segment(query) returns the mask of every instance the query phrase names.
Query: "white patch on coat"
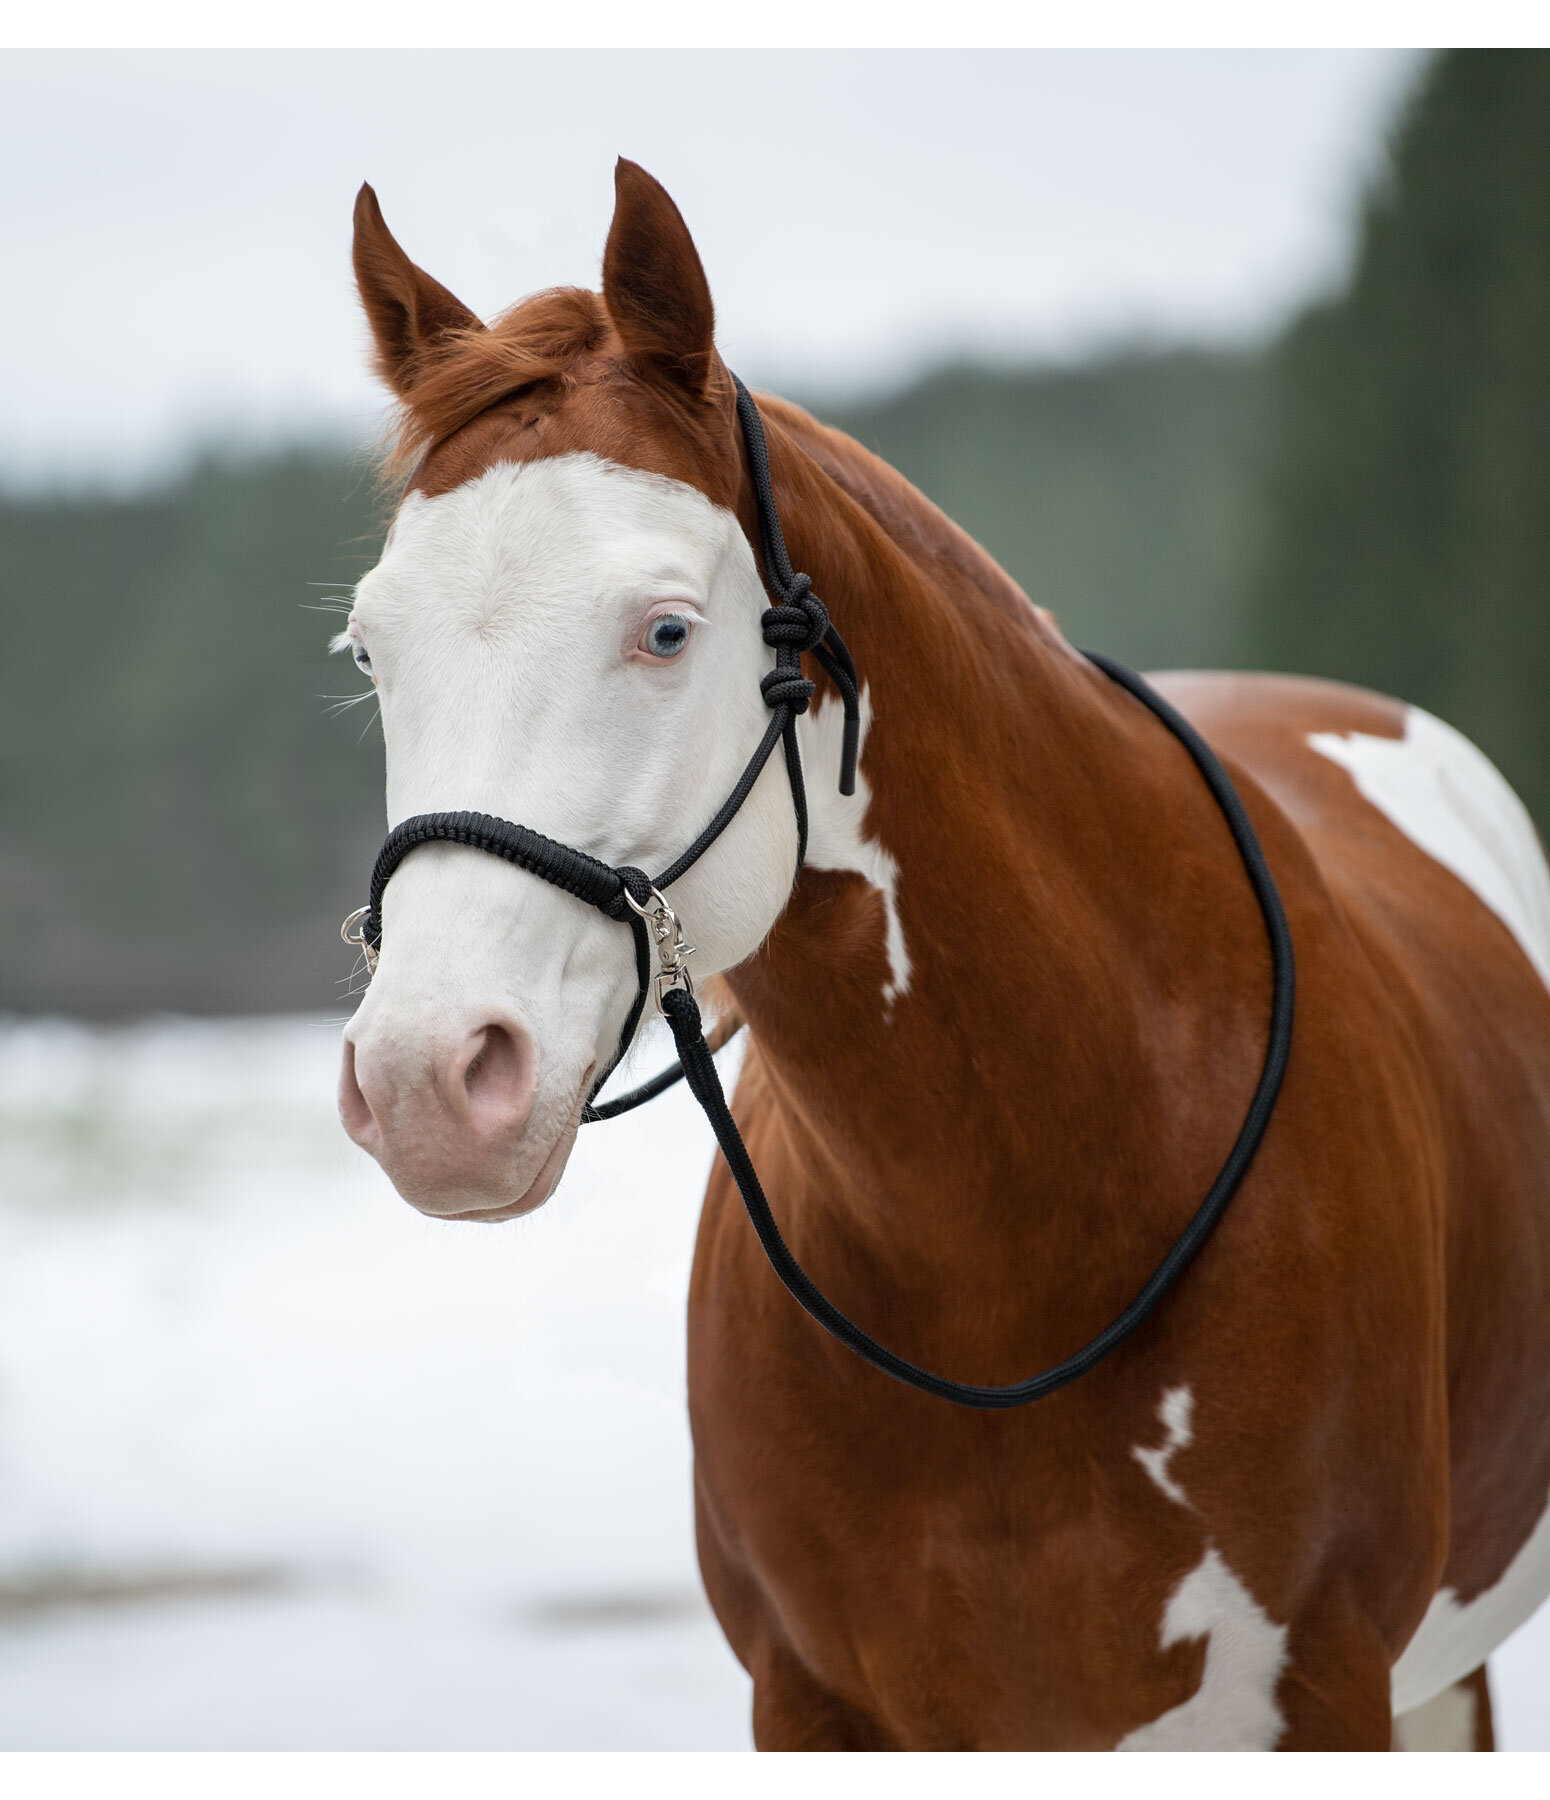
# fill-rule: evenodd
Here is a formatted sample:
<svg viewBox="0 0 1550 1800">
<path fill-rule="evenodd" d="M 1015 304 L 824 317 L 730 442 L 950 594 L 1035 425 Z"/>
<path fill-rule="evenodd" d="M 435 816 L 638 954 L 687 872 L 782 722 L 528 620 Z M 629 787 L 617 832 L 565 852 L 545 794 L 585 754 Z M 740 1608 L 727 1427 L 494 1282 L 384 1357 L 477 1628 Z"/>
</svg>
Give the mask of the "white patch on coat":
<svg viewBox="0 0 1550 1800">
<path fill-rule="evenodd" d="M 1419 847 L 1463 881 L 1510 930 L 1542 980 L 1550 986 L 1550 874 L 1535 829 L 1523 805 L 1488 759 L 1460 733 L 1417 707 L 1407 707 L 1402 739 L 1359 733 L 1313 733 L 1308 740 L 1314 750 L 1347 768 L 1362 795 Z M 1472 1671 L 1550 1595 L 1550 1511 L 1549 1507 L 1498 1583 L 1463 1607 L 1449 1588 L 1439 1591 L 1392 1672 L 1394 1712 L 1412 1712 Z"/>
<path fill-rule="evenodd" d="M 1163 1651 L 1187 1639 L 1207 1638 L 1206 1658 L 1199 1687 L 1189 1699 L 1127 1735 L 1116 1747 L 1121 1750 L 1263 1750 L 1275 1747 L 1285 1723 L 1276 1701 L 1276 1687 L 1287 1660 L 1287 1627 L 1273 1623 L 1213 1544 L 1207 1544 L 1200 1563 L 1182 1578 L 1165 1607 L 1159 1638 Z M 1166 1389 L 1157 1410 L 1167 1436 L 1162 1447 L 1134 1447 L 1133 1454 L 1162 1492 L 1181 1507 L 1191 1505 L 1183 1488 L 1168 1471 L 1170 1458 L 1193 1441 L 1193 1394 L 1186 1384 Z"/>
<path fill-rule="evenodd" d="M 1477 1723 L 1477 1696 L 1472 1688 L 1457 1684 L 1444 1689 L 1423 1705 L 1394 1719 L 1392 1748 L 1402 1752 L 1466 1752 L 1475 1750 Z"/>
<path fill-rule="evenodd" d="M 1163 1493 L 1177 1504 L 1188 1507 L 1190 1503 L 1182 1487 L 1168 1472 L 1168 1464 L 1177 1451 L 1188 1446 L 1192 1440 L 1193 1395 L 1189 1386 L 1178 1386 L 1165 1391 L 1157 1411 L 1166 1431 L 1165 1443 L 1158 1448 L 1134 1447 L 1132 1454 Z"/>
<path fill-rule="evenodd" d="M 864 834 L 872 789 L 858 764 L 855 794 L 847 798 L 838 792 L 844 718 L 840 700 L 829 694 L 798 719 L 798 731 L 809 817 L 807 861 L 813 868 L 857 872 L 882 896 L 885 920 L 885 946 L 891 975 L 882 988 L 885 1010 L 890 1012 L 896 999 L 908 991 L 913 968 L 897 906 L 899 864 L 877 839 Z M 863 750 L 872 719 L 870 692 L 864 684 L 860 690 L 861 740 Z"/>
<path fill-rule="evenodd" d="M 1278 1742 L 1285 1722 L 1276 1701 L 1276 1687 L 1287 1660 L 1287 1627 L 1273 1623 L 1212 1545 L 1208 1547 L 1200 1563 L 1180 1581 L 1165 1609 L 1160 1641 L 1164 1651 L 1183 1641 L 1205 1637 L 1207 1644 L 1204 1669 L 1198 1690 L 1187 1700 L 1121 1739 L 1117 1749 L 1136 1751 L 1193 1750 L 1270 1750 Z"/>
<path fill-rule="evenodd" d="M 1394 1666 L 1391 1681 L 1394 1714 L 1411 1712 L 1480 1666 L 1509 1635 L 1532 1616 L 1550 1592 L 1550 1507 L 1548 1503 L 1536 1526 L 1498 1582 L 1462 1606 L 1453 1589 L 1441 1589 L 1434 1597 L 1421 1624 Z"/>
<path fill-rule="evenodd" d="M 1468 885 L 1511 931 L 1543 980 L 1550 986 L 1550 874 L 1534 826 L 1525 808 L 1490 761 L 1461 733 L 1417 707 L 1406 707 L 1403 738 L 1327 732 L 1311 733 L 1307 741 L 1314 750 L 1347 769 L 1361 794 L 1411 840 Z"/>
</svg>

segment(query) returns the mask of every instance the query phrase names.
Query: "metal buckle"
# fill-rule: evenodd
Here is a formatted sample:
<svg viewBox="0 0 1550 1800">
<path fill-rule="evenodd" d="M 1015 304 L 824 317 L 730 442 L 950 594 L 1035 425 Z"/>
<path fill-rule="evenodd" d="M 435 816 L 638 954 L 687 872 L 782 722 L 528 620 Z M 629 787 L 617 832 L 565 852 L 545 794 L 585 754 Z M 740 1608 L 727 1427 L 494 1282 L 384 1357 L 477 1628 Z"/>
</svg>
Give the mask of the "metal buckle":
<svg viewBox="0 0 1550 1800">
<path fill-rule="evenodd" d="M 694 947 L 685 941 L 679 919 L 660 891 L 655 888 L 650 889 L 652 904 L 639 904 L 626 887 L 624 897 L 633 911 L 648 922 L 656 943 L 660 967 L 654 979 L 656 1003 L 660 1013 L 665 993 L 680 987 L 693 998 L 694 990 L 690 975 L 683 965 L 684 960 L 695 952 Z"/>
<path fill-rule="evenodd" d="M 360 948 L 364 954 L 369 977 L 374 974 L 378 959 L 378 948 L 370 943 L 364 935 L 364 922 L 371 910 L 369 905 L 357 908 L 346 917 L 340 928 L 341 939 L 346 943 Z"/>
</svg>

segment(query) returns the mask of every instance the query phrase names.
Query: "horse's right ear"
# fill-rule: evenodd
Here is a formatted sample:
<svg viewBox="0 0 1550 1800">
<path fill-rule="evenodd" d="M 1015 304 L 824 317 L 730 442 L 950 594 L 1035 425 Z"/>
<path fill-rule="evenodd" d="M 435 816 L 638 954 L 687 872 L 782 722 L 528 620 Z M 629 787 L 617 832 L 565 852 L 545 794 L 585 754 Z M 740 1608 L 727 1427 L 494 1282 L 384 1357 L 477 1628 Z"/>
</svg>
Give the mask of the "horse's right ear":
<svg viewBox="0 0 1550 1800">
<path fill-rule="evenodd" d="M 353 263 L 359 292 L 373 334 L 376 370 L 400 400 L 408 401 L 428 358 L 449 335 L 471 329 L 483 329 L 482 322 L 461 301 L 408 258 L 385 224 L 376 196 L 370 185 L 362 183 L 354 207 Z"/>
</svg>

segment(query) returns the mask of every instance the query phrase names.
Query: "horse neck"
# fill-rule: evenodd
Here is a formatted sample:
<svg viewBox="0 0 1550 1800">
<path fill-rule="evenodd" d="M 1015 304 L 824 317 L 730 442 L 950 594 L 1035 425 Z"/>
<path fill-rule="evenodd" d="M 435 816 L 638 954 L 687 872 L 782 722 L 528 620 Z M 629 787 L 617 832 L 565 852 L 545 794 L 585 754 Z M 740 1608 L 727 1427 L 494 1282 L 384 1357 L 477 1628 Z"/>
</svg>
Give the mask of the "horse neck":
<svg viewBox="0 0 1550 1800">
<path fill-rule="evenodd" d="M 1193 1209 L 1232 1138 L 1259 1064 L 1270 983 L 1261 925 L 1225 826 L 1188 758 L 1157 720 L 1078 655 L 992 560 L 885 464 L 791 408 L 769 408 L 776 497 L 795 567 L 807 570 L 856 656 L 872 711 L 862 759 L 865 840 L 895 864 L 894 896 L 910 976 L 890 1003 L 885 898 L 876 885 L 809 865 L 764 951 L 729 978 L 754 1038 L 759 1080 L 816 1175 L 810 1191 L 771 1196 L 794 1242 L 821 1256 L 826 1238 L 847 1237 L 889 1288 L 934 1286 L 956 1268 L 991 1311 L 998 1282 L 1019 1319 L 1053 1259 L 1081 1311 L 1074 1266 L 1094 1263 L 1094 1231 L 1108 1248 L 1096 1259 L 1133 1289 Z M 834 769 L 808 769 L 816 817 Z M 1100 1274 L 1092 1304 L 1111 1304 L 1110 1282 Z"/>
</svg>

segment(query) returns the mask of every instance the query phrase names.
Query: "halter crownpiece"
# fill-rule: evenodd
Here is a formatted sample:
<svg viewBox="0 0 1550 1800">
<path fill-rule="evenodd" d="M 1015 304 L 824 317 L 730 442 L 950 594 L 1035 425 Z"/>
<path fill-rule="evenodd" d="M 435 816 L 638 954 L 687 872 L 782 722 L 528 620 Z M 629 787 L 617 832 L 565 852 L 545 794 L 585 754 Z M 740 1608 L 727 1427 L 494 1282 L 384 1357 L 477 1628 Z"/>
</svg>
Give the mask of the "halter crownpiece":
<svg viewBox="0 0 1550 1800">
<path fill-rule="evenodd" d="M 860 735 L 859 683 L 853 660 L 807 576 L 792 569 L 776 509 L 765 435 L 756 403 L 734 374 L 737 409 L 758 511 L 765 573 L 779 600 L 761 615 L 762 635 L 777 657 L 759 685 L 773 716 L 729 797 L 685 851 L 654 880 L 632 866 L 615 867 L 518 824 L 478 812 L 448 812 L 408 818 L 390 831 L 375 861 L 367 905 L 351 913 L 340 929 L 345 941 L 361 946 L 371 974 L 381 945 L 383 890 L 404 857 L 420 843 L 454 842 L 495 855 L 561 888 L 633 930 L 638 989 L 613 1059 L 594 1084 L 581 1113 L 585 1123 L 614 1117 L 652 1099 L 683 1077 L 707 1115 L 760 1242 L 779 1280 L 810 1316 L 871 1366 L 921 1391 L 977 1410 L 1019 1407 L 1054 1391 L 1089 1371 L 1148 1318 L 1201 1249 L 1241 1182 L 1268 1127 L 1291 1051 L 1295 982 L 1292 940 L 1276 885 L 1243 804 L 1223 766 L 1198 732 L 1139 675 L 1097 652 L 1084 653 L 1095 666 L 1152 711 L 1185 747 L 1227 821 L 1266 925 L 1274 971 L 1270 1031 L 1263 1068 L 1239 1134 L 1206 1198 L 1135 1298 L 1105 1330 L 1065 1360 L 1021 1382 L 995 1387 L 956 1382 L 912 1364 L 872 1338 L 827 1299 L 801 1268 L 783 1240 L 726 1100 L 684 961 L 693 952 L 664 893 L 716 841 L 746 800 L 778 741 L 782 740 L 798 830 L 795 885 L 807 853 L 807 811 L 795 722 L 816 691 L 800 660 L 810 653 L 838 688 L 845 709 L 839 792 L 854 794 Z M 597 1104 L 596 1096 L 632 1042 L 654 981 L 658 1006 L 673 1032 L 679 1060 L 649 1081 L 612 1101 Z"/>
</svg>

